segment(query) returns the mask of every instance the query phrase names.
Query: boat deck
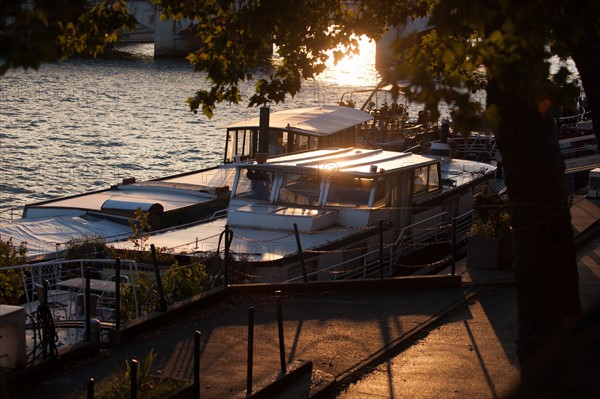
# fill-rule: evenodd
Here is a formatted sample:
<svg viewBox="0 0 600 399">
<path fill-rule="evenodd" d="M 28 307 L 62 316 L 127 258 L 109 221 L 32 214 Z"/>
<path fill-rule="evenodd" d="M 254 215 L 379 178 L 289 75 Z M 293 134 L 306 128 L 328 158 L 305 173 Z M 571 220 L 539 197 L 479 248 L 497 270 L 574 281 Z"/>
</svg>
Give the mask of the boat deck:
<svg viewBox="0 0 600 399">
<path fill-rule="evenodd" d="M 24 218 L 51 216 L 58 216 L 66 210 L 102 211 L 102 205 L 109 200 L 143 204 L 160 203 L 167 212 L 187 207 L 213 199 L 217 196 L 224 194 L 233 183 L 235 172 L 235 167 L 229 166 L 223 166 L 175 176 L 162 179 L 115 186 L 109 189 L 33 204 L 26 207 L 24 214 Z M 54 212 L 48 212 L 51 208 Z"/>
</svg>

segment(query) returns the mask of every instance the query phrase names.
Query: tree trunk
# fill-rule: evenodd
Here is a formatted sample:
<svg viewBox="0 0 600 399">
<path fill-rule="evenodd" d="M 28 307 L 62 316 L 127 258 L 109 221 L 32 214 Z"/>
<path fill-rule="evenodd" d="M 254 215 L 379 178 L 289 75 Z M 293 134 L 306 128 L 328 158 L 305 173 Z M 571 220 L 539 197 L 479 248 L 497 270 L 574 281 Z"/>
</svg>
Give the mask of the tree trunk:
<svg viewBox="0 0 600 399">
<path fill-rule="evenodd" d="M 564 164 L 561 158 L 556 132 L 551 116 L 540 113 L 537 105 L 515 91 L 504 89 L 493 77 L 489 80 L 488 95 L 488 104 L 499 104 L 501 122 L 497 134 L 497 140 L 503 156 L 514 241 L 513 250 L 516 278 L 519 329 L 517 345 L 523 380 L 527 380 L 529 367 L 536 354 L 542 353 L 561 326 L 579 317 L 581 313 L 574 239 L 564 180 Z"/>
</svg>

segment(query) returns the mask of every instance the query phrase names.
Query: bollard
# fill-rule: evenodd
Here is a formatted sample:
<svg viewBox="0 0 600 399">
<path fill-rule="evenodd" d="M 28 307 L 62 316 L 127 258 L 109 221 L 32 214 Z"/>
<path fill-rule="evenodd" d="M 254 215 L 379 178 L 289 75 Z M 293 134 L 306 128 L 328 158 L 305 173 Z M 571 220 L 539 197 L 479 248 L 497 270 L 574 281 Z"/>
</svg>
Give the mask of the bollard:
<svg viewBox="0 0 600 399">
<path fill-rule="evenodd" d="M 200 399 L 200 335 L 201 335 L 200 331 L 195 331 L 194 348 L 194 370 L 193 395 L 193 399 Z"/>
<path fill-rule="evenodd" d="M 87 384 L 87 398 L 90 399 L 94 399 L 94 378 L 89 378 Z"/>
<path fill-rule="evenodd" d="M 283 320 L 282 305 L 281 290 L 274 291 L 276 295 L 277 309 L 278 329 L 279 337 L 280 359 L 280 366 L 281 374 L 285 374 L 286 372 L 285 348 L 284 341 Z"/>
<path fill-rule="evenodd" d="M 254 326 L 254 308 L 250 306 L 249 310 L 248 329 L 248 348 L 247 371 L 247 395 L 250 395 L 252 392 L 252 379 L 253 369 L 252 371 L 253 363 L 253 356 Z"/>
<path fill-rule="evenodd" d="M 134 358 L 134 359 L 131 360 L 130 365 L 130 394 L 131 392 L 130 398 L 133 399 L 137 399 L 137 380 L 138 364 L 138 360 Z"/>
</svg>

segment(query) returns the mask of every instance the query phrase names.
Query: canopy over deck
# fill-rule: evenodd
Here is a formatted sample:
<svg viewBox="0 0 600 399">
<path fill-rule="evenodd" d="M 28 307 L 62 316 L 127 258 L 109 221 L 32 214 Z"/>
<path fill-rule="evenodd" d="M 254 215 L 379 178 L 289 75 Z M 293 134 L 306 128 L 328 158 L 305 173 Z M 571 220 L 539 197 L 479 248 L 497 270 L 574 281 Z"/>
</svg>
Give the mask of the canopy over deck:
<svg viewBox="0 0 600 399">
<path fill-rule="evenodd" d="M 340 106 L 325 105 L 317 107 L 297 108 L 279 111 L 271 113 L 269 117 L 269 128 L 287 131 L 311 136 L 324 137 L 356 126 L 373 118 L 369 113 L 356 109 Z M 225 126 L 229 130 L 237 130 L 246 129 L 251 130 L 259 128 L 259 118 L 257 117 Z"/>
</svg>

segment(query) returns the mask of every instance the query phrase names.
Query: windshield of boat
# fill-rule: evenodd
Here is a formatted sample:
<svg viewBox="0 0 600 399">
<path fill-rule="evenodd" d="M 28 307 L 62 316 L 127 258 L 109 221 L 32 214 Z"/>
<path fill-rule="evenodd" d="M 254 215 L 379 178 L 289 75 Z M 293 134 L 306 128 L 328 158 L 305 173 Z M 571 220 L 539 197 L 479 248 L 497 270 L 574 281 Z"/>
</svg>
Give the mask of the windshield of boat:
<svg viewBox="0 0 600 399">
<path fill-rule="evenodd" d="M 284 204 L 289 204 L 307 206 L 318 206 L 320 193 L 321 179 L 317 173 L 285 173 L 283 177 L 283 181 L 278 194 L 277 202 Z"/>
<path fill-rule="evenodd" d="M 234 196 L 240 198 L 255 199 L 269 202 L 271 193 L 272 186 L 274 179 L 274 172 L 247 168 L 240 170 L 239 179 Z"/>
<path fill-rule="evenodd" d="M 346 176 L 344 177 L 336 176 L 330 180 L 330 187 L 328 193 L 326 205 L 331 206 L 358 207 L 365 207 L 369 206 L 369 202 L 371 195 L 372 187 L 376 185 L 374 202 L 374 206 L 380 206 L 384 202 L 385 190 L 385 185 L 383 181 L 379 182 L 375 181 L 371 178 L 350 177 Z"/>
</svg>

